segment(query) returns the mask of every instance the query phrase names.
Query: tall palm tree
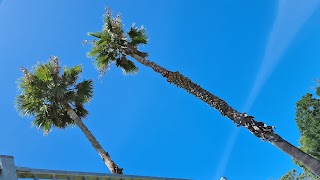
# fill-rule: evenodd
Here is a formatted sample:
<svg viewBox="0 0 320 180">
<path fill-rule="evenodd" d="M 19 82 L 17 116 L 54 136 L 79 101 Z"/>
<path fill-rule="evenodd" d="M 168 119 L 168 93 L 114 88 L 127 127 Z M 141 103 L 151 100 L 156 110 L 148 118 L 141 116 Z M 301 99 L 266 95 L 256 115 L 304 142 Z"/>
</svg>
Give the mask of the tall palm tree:
<svg viewBox="0 0 320 180">
<path fill-rule="evenodd" d="M 37 64 L 31 73 L 27 69 L 22 68 L 24 75 L 19 81 L 19 87 L 22 93 L 16 97 L 16 106 L 22 115 L 30 115 L 36 117 L 32 124 L 37 125 L 38 129 L 43 129 L 44 133 L 49 133 L 52 127 L 61 128 L 63 129 L 67 127 L 76 124 L 83 132 L 109 169 L 111 173 L 122 174 L 123 169 L 118 167 L 112 160 L 109 155 L 101 146 L 91 132 L 90 132 L 81 119 L 85 117 L 89 113 L 84 107 L 85 103 L 89 102 L 93 94 L 93 84 L 92 80 L 84 80 L 81 82 L 77 82 L 78 79 L 82 70 L 81 66 L 75 66 L 71 68 L 65 67 L 63 73 L 59 65 L 59 61 L 57 57 L 52 57 L 46 64 Z"/>
<path fill-rule="evenodd" d="M 127 33 L 124 33 L 120 15 L 115 18 L 113 18 L 110 10 L 108 10 L 104 17 L 104 25 L 102 31 L 94 33 L 88 33 L 96 39 L 92 41 L 92 49 L 88 54 L 89 57 L 93 57 L 96 68 L 102 73 L 106 71 L 109 67 L 110 63 L 114 63 L 126 73 L 132 73 L 138 70 L 132 61 L 128 60 L 126 56 L 130 56 L 137 61 L 146 66 L 151 68 L 156 72 L 166 78 L 169 83 L 172 83 L 198 98 L 217 110 L 224 116 L 226 116 L 239 126 L 243 126 L 244 127 L 257 137 L 272 144 L 298 161 L 318 176 L 320 176 L 320 162 L 316 159 L 305 153 L 285 140 L 274 132 L 274 126 L 268 126 L 262 122 L 256 121 L 253 116 L 249 116 L 245 113 L 241 113 L 231 107 L 223 100 L 207 91 L 177 71 L 176 72 L 170 71 L 146 59 L 148 54 L 138 50 L 138 46 L 142 44 L 147 44 L 147 38 L 145 29 L 143 27 L 137 28 L 133 25 Z"/>
</svg>

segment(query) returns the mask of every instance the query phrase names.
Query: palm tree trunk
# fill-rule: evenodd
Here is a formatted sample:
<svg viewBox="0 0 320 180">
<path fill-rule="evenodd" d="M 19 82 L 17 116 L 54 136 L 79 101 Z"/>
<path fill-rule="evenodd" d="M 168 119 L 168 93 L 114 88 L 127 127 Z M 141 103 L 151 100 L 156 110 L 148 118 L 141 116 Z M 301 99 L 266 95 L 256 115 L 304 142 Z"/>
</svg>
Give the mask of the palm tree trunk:
<svg viewBox="0 0 320 180">
<path fill-rule="evenodd" d="M 88 129 L 85 125 L 80 118 L 70 106 L 71 105 L 66 104 L 68 116 L 69 115 L 70 116 L 82 131 L 95 149 L 101 157 L 104 162 L 112 174 L 123 174 L 123 168 L 119 168 L 117 164 L 115 164 L 108 153 L 102 147 L 93 135 Z"/>
<path fill-rule="evenodd" d="M 289 155 L 307 168 L 315 174 L 320 177 L 320 162 L 316 159 L 309 155 L 305 153 L 298 148 L 286 141 L 274 132 L 274 126 L 268 126 L 262 122 L 255 121 L 253 116 L 249 116 L 245 113 L 241 113 L 237 111 L 230 106 L 223 100 L 207 91 L 195 83 L 194 83 L 188 78 L 179 73 L 178 71 L 176 72 L 169 71 L 162 67 L 144 58 L 144 53 L 140 52 L 134 47 L 127 45 L 127 47 L 123 47 L 119 50 L 123 53 L 132 57 L 142 64 L 153 69 L 154 71 L 159 73 L 166 78 L 169 83 L 174 83 L 178 87 L 182 88 L 188 92 L 206 103 L 210 106 L 216 109 L 224 116 L 226 116 L 239 126 L 243 126 L 247 129 L 253 134 L 259 138 L 270 143 Z"/>
<path fill-rule="evenodd" d="M 273 135 L 278 139 L 273 141 L 268 141 L 272 144 L 277 147 L 284 152 L 288 154 L 293 158 L 303 165 L 317 176 L 320 177 L 320 165 L 319 160 L 318 160 L 307 154 L 298 148 L 294 146 L 290 143 L 281 138 L 279 135 L 275 134 Z"/>
</svg>

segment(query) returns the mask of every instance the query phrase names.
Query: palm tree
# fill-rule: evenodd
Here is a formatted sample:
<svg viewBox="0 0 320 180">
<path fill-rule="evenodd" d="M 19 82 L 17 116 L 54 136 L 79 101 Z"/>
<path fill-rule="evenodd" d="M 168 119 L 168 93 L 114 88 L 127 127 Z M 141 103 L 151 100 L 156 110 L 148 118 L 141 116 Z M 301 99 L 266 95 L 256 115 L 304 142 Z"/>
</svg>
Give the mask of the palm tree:
<svg viewBox="0 0 320 180">
<path fill-rule="evenodd" d="M 107 152 L 103 149 L 99 143 L 82 121 L 81 118 L 87 117 L 88 111 L 84 108 L 84 104 L 90 101 L 93 95 L 93 84 L 92 80 L 84 80 L 78 83 L 77 81 L 82 70 L 81 66 L 75 66 L 71 68 L 65 67 L 62 73 L 59 65 L 59 61 L 57 57 L 52 57 L 47 63 L 43 64 L 38 63 L 33 72 L 29 72 L 26 68 L 22 68 L 24 75 L 19 81 L 19 87 L 22 93 L 16 97 L 16 106 L 22 115 L 30 115 L 36 117 L 32 123 L 33 125 L 37 125 L 38 129 L 43 129 L 45 134 L 49 133 L 53 127 L 64 129 L 68 126 L 71 126 L 75 124 L 80 128 L 101 157 L 104 162 L 112 173 L 121 174 L 123 169 L 118 167 L 112 160 Z"/>
<path fill-rule="evenodd" d="M 272 144 L 298 161 L 318 176 L 320 176 L 320 162 L 316 159 L 305 153 L 285 140 L 280 136 L 274 132 L 274 126 L 268 126 L 262 122 L 256 121 L 253 116 L 249 116 L 245 113 L 241 113 L 237 111 L 230 106 L 223 100 L 207 91 L 177 71 L 176 72 L 170 71 L 146 59 L 148 54 L 138 50 L 138 46 L 142 44 L 147 44 L 147 38 L 145 29 L 143 27 L 137 28 L 133 25 L 128 32 L 124 35 L 123 26 L 120 15 L 115 18 L 113 18 L 110 10 L 109 9 L 104 17 L 104 25 L 102 31 L 94 33 L 89 33 L 89 35 L 95 37 L 96 39 L 92 41 L 92 49 L 88 54 L 89 57 L 93 57 L 96 68 L 103 74 L 109 67 L 110 63 L 114 63 L 126 73 L 132 73 L 138 70 L 132 61 L 128 60 L 126 56 L 130 56 L 137 61 L 146 66 L 151 68 L 156 72 L 166 78 L 169 83 L 172 83 L 198 98 L 217 110 L 224 116 L 226 116 L 239 126 L 243 126 L 244 127 L 257 137 Z"/>
</svg>

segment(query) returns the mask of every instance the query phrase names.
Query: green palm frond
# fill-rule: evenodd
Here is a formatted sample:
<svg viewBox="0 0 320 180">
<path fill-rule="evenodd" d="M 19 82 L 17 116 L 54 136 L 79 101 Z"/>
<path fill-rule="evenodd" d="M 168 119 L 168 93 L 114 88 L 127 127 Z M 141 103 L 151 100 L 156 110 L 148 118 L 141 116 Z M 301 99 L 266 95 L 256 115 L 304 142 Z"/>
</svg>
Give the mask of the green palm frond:
<svg viewBox="0 0 320 180">
<path fill-rule="evenodd" d="M 97 42 L 95 42 L 94 41 L 93 46 L 92 50 L 87 53 L 87 55 L 89 58 L 97 56 L 101 53 L 102 49 L 97 47 L 100 47 L 94 44 L 95 43 Z"/>
<path fill-rule="evenodd" d="M 52 80 L 52 75 L 51 77 L 52 71 L 51 73 L 52 69 L 52 68 L 50 63 L 45 65 L 45 64 L 42 65 L 38 63 L 37 67 L 35 69 L 35 73 L 33 75 L 37 76 L 34 78 L 37 78 L 42 81 L 44 82 Z"/>
<path fill-rule="evenodd" d="M 111 30 L 109 31 L 113 31 L 112 19 L 112 15 L 111 11 L 107 11 L 107 12 L 104 16 L 105 28 Z"/>
<path fill-rule="evenodd" d="M 75 110 L 76 114 L 82 117 L 86 117 L 88 115 L 88 111 L 86 110 L 82 104 L 78 104 L 75 106 Z"/>
<path fill-rule="evenodd" d="M 115 63 L 116 66 L 121 68 L 125 74 L 130 74 L 135 73 L 139 70 L 132 61 L 126 59 L 125 54 L 120 50 L 129 45 L 135 48 L 139 45 L 148 43 L 146 32 L 143 27 L 139 28 L 132 26 L 129 32 L 124 33 L 123 26 L 120 15 L 114 18 L 110 10 L 108 10 L 104 17 L 104 24 L 103 28 L 100 32 L 88 33 L 88 35 L 94 37 L 95 39 L 92 43 L 92 48 L 90 52 L 87 53 L 88 57 L 94 58 L 94 64 L 97 70 L 102 74 L 109 69 L 111 63 Z M 147 57 L 147 53 L 142 53 L 143 57 Z"/>
<path fill-rule="evenodd" d="M 130 29 L 130 31 L 126 34 L 128 34 L 131 40 L 129 43 L 130 43 L 130 45 L 135 47 L 141 44 L 146 44 L 148 43 L 148 39 L 146 33 L 146 31 L 142 25 L 142 27 L 138 29 L 139 28 L 134 27 L 134 24 Z"/>
<path fill-rule="evenodd" d="M 121 68 L 123 72 L 123 73 L 128 74 L 130 74 L 138 72 L 138 68 L 136 67 L 132 61 L 128 60 L 123 56 L 123 58 L 119 59 L 116 60 L 116 65 L 117 67 L 121 67 Z"/>
<path fill-rule="evenodd" d="M 77 93 L 75 99 L 76 106 L 78 104 L 83 104 L 89 102 L 93 95 L 93 81 L 91 80 L 85 80 L 80 83 L 79 83 L 75 86 Z"/>
<path fill-rule="evenodd" d="M 100 39 L 102 38 L 102 33 L 100 32 L 90 32 L 89 31 L 88 36 L 92 36 L 97 38 Z"/>
<path fill-rule="evenodd" d="M 109 67 L 111 62 L 111 59 L 108 53 L 103 53 L 105 54 L 100 54 L 97 56 L 96 56 L 94 64 L 95 64 L 95 66 L 99 71 L 100 72 L 102 73 L 106 71 L 106 69 L 107 71 Z"/>
<path fill-rule="evenodd" d="M 36 114 L 35 112 L 41 107 L 42 103 L 38 100 L 34 98 L 33 97 L 33 96 L 29 94 L 30 95 L 22 95 L 24 94 L 20 95 L 16 98 L 16 106 L 18 110 L 19 108 L 21 116 L 31 115 L 33 115 L 32 116 Z"/>
<path fill-rule="evenodd" d="M 316 89 L 316 93 L 319 97 L 320 95 L 320 87 L 319 85 Z M 319 81 L 318 83 L 320 83 Z"/>
<path fill-rule="evenodd" d="M 42 64 L 38 63 L 30 74 L 24 67 L 24 76 L 18 80 L 18 84 L 21 94 L 16 97 L 15 104 L 18 111 L 24 116 L 26 115 L 36 117 L 32 123 L 32 124 L 43 130 L 45 133 L 49 133 L 52 127 L 63 128 L 74 124 L 74 122 L 67 113 L 66 109 L 66 105 L 71 105 L 80 118 L 87 116 L 88 112 L 84 107 L 84 103 L 89 102 L 93 95 L 93 84 L 91 80 L 85 80 L 81 82 L 78 82 L 82 70 L 81 66 L 75 66 L 71 68 L 65 67 L 63 72 L 60 75 L 60 69 L 58 60 L 55 56 L 47 62 Z"/>
<path fill-rule="evenodd" d="M 64 66 L 64 71 L 61 78 L 62 78 L 62 80 L 65 84 L 70 86 L 71 85 L 75 84 L 77 80 L 80 76 L 80 74 L 82 71 L 82 69 L 80 65 L 78 65 L 71 68 L 65 67 Z"/>
</svg>

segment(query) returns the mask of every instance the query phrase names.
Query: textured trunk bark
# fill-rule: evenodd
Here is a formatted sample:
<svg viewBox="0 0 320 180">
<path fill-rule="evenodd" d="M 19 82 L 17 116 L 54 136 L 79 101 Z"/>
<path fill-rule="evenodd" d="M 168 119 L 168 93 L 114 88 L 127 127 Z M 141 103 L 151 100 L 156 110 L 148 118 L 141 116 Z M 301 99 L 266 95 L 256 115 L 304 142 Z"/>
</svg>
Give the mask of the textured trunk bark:
<svg viewBox="0 0 320 180">
<path fill-rule="evenodd" d="M 142 64 L 151 68 L 156 72 L 160 73 L 164 77 L 166 78 L 169 83 L 174 83 L 178 87 L 182 88 L 188 92 L 188 93 L 192 94 L 212 107 L 216 109 L 224 116 L 226 116 L 239 126 L 243 126 L 256 136 L 265 141 L 268 141 L 275 146 L 295 159 L 315 174 L 320 177 L 320 162 L 317 160 L 286 141 L 278 135 L 274 133 L 274 126 L 268 126 L 262 122 L 255 121 L 253 116 L 249 116 L 245 113 L 241 113 L 237 111 L 230 106 L 223 100 L 207 91 L 195 83 L 194 83 L 188 78 L 179 73 L 178 71 L 176 72 L 169 71 L 162 67 L 144 58 L 143 53 L 139 51 L 134 47 L 129 46 L 121 48 L 120 49 L 123 53 L 132 57 Z"/>
<path fill-rule="evenodd" d="M 284 152 L 288 154 L 293 158 L 302 164 L 308 169 L 312 172 L 317 176 L 320 177 L 320 165 L 319 160 L 316 159 L 309 155 L 305 153 L 301 150 L 285 140 L 280 137 L 279 135 L 275 134 L 274 135 L 274 136 L 278 136 L 276 141 L 270 141 L 270 143 L 277 147 Z"/>
<path fill-rule="evenodd" d="M 69 105 L 65 105 L 67 106 L 67 112 L 68 114 L 75 122 L 85 135 L 95 149 L 101 157 L 104 162 L 112 174 L 123 174 L 123 168 L 119 168 L 117 164 L 115 164 L 109 155 L 108 152 L 105 151 L 93 135 L 88 129 L 77 114 L 75 112 Z"/>
</svg>

